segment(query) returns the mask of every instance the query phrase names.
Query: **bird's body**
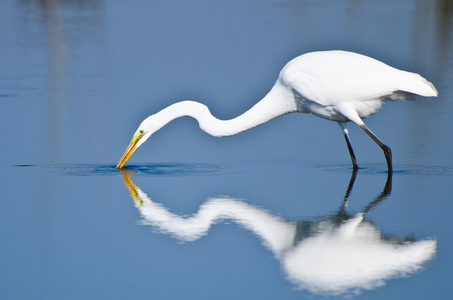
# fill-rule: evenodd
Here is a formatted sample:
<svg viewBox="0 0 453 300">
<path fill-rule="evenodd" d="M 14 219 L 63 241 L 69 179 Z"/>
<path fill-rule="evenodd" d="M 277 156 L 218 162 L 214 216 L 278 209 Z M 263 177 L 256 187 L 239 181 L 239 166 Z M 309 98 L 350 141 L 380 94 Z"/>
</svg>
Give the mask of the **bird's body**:
<svg viewBox="0 0 453 300">
<path fill-rule="evenodd" d="M 402 71 L 389 66 L 381 62 L 366 56 L 354 53 L 342 51 L 327 51 L 325 52 L 314 52 L 299 56 L 288 63 L 280 73 L 279 80 L 284 86 L 292 90 L 297 102 L 301 105 L 299 112 L 311 113 L 319 117 L 334 121 L 341 122 L 353 121 L 358 125 L 363 124 L 357 120 L 357 116 L 362 119 L 366 118 L 378 111 L 386 100 L 393 100 L 404 99 L 404 93 L 418 94 L 424 96 L 436 96 L 437 94 L 432 84 L 418 74 Z"/>
<path fill-rule="evenodd" d="M 437 96 L 437 91 L 431 83 L 417 74 L 396 69 L 369 57 L 355 53 L 343 51 L 319 51 L 302 55 L 292 60 L 282 69 L 278 78 L 272 89 L 264 98 L 243 114 L 231 120 L 220 120 L 214 117 L 206 106 L 200 103 L 192 101 L 184 101 L 176 103 L 145 119 L 138 128 L 131 143 L 118 164 L 117 168 L 122 168 L 135 150 L 151 135 L 173 119 L 184 116 L 190 116 L 197 120 L 201 129 L 213 136 L 224 136 L 233 135 L 259 125 L 279 116 L 290 113 L 307 113 L 339 123 L 347 143 L 354 169 L 358 168 L 349 138 L 346 126 L 346 122 L 352 121 L 362 128 L 383 150 L 386 157 L 389 172 L 393 171 L 390 148 L 380 141 L 364 124 L 363 120 L 378 111 L 386 100 L 403 100 L 412 94 L 431 97 Z"/>
</svg>

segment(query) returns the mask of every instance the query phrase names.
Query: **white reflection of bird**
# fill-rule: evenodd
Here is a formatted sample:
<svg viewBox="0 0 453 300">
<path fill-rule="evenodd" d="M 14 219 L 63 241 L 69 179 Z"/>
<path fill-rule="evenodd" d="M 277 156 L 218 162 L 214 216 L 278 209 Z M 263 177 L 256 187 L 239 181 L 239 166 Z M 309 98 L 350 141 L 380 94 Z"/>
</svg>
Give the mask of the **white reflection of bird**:
<svg viewBox="0 0 453 300">
<path fill-rule="evenodd" d="M 399 70 L 369 57 L 351 52 L 339 51 L 322 51 L 304 54 L 290 61 L 282 70 L 275 84 L 271 90 L 264 98 L 243 114 L 231 120 L 220 120 L 214 117 L 205 105 L 192 101 L 184 101 L 174 104 L 147 118 L 141 123 L 127 149 L 116 167 L 121 169 L 137 148 L 155 132 L 174 119 L 184 116 L 189 116 L 197 120 L 201 129 L 213 136 L 219 137 L 233 135 L 259 125 L 279 116 L 295 112 L 312 114 L 325 119 L 338 122 L 343 132 L 348 148 L 354 169 L 359 168 L 349 139 L 346 122 L 352 121 L 364 130 L 381 148 L 385 155 L 388 171 L 392 173 L 392 158 L 390 148 L 381 141 L 371 130 L 367 128 L 362 120 L 377 112 L 386 100 L 403 100 L 414 94 L 431 97 L 437 96 L 437 91 L 433 85 L 418 74 Z"/>
<path fill-rule="evenodd" d="M 343 204 L 338 214 L 326 216 L 317 220 L 309 220 L 289 221 L 266 210 L 231 197 L 218 197 L 209 199 L 200 206 L 197 212 L 189 216 L 181 216 L 172 212 L 163 205 L 154 201 L 145 193 L 127 176 L 122 177 L 136 205 L 143 218 L 142 225 L 151 225 L 160 232 L 172 235 L 181 241 L 195 241 L 208 234 L 210 227 L 224 220 L 230 220 L 255 233 L 261 240 L 263 244 L 273 252 L 280 263 L 289 280 L 301 288 L 316 293 L 335 295 L 354 293 L 375 288 L 384 284 L 389 279 L 410 275 L 422 269 L 423 265 L 435 255 L 437 243 L 434 239 L 415 241 L 404 238 L 386 237 L 378 227 L 365 219 L 365 213 L 380 202 L 382 195 L 368 205 L 364 212 L 350 215 L 345 211 Z"/>
</svg>

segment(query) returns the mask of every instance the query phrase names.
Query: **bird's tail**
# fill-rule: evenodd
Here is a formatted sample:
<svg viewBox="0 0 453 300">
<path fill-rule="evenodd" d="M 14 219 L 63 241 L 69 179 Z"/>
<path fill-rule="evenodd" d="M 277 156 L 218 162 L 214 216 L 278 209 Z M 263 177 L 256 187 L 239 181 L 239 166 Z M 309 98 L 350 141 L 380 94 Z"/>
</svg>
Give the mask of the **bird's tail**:
<svg viewBox="0 0 453 300">
<path fill-rule="evenodd" d="M 400 91 L 418 95 L 428 97 L 437 97 L 438 92 L 434 85 L 430 82 L 418 74 L 409 72 L 404 72 L 405 80 L 401 80 L 402 86 L 398 90 Z"/>
</svg>

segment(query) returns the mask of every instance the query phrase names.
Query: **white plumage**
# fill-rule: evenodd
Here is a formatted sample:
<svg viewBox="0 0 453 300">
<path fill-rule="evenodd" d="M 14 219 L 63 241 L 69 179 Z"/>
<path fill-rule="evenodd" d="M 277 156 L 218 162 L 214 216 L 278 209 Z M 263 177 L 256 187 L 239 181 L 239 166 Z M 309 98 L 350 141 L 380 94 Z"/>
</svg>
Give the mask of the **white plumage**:
<svg viewBox="0 0 453 300">
<path fill-rule="evenodd" d="M 353 152 L 345 122 L 352 121 L 362 128 L 383 150 L 387 161 L 388 171 L 392 173 L 392 163 L 391 150 L 373 133 L 365 125 L 363 120 L 378 111 L 386 100 L 403 100 L 414 95 L 433 97 L 437 96 L 437 91 L 431 83 L 418 74 L 399 70 L 372 58 L 352 52 L 340 51 L 319 51 L 302 55 L 290 61 L 282 70 L 276 82 L 271 90 L 264 98 L 243 114 L 231 120 L 220 120 L 214 117 L 206 106 L 200 103 L 192 101 L 184 101 L 176 103 L 145 119 L 140 125 L 126 151 L 118 164 L 116 168 L 122 168 L 135 150 L 155 132 L 173 119 L 184 116 L 190 116 L 197 120 L 201 129 L 213 136 L 224 136 L 233 135 L 261 124 L 281 115 L 298 112 L 303 113 L 309 113 L 329 120 L 338 122 L 343 132 L 348 148 L 354 169 L 359 168 Z"/>
</svg>

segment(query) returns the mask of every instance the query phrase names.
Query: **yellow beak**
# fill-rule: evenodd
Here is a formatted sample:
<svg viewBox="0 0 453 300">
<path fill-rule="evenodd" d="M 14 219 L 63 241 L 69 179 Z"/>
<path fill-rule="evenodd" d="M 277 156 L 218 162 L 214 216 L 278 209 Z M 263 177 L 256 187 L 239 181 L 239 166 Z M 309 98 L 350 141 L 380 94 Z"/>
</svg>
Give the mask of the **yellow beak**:
<svg viewBox="0 0 453 300">
<path fill-rule="evenodd" d="M 116 167 L 118 169 L 122 169 L 128 160 L 136 150 L 137 148 L 138 141 L 143 137 L 143 134 L 137 133 L 132 139 L 130 143 L 120 160 Z"/>
</svg>

